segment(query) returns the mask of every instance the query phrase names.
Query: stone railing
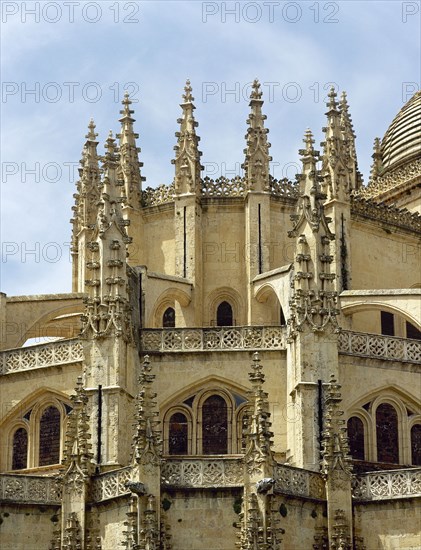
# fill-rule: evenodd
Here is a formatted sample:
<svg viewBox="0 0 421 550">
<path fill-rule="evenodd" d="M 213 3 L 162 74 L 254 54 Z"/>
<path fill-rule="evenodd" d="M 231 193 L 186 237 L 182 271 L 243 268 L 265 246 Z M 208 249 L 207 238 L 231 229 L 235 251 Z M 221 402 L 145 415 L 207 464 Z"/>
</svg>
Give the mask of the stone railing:
<svg viewBox="0 0 421 550">
<path fill-rule="evenodd" d="M 155 206 L 168 203 L 174 202 L 174 197 L 175 189 L 174 184 L 168 185 L 161 185 L 156 188 L 147 187 L 142 193 L 142 204 L 144 207 L 151 206 Z"/>
<path fill-rule="evenodd" d="M 132 468 L 130 466 L 98 475 L 93 479 L 90 492 L 90 500 L 93 502 L 97 502 L 122 496 L 129 494 L 130 490 L 126 487 L 126 483 L 131 479 Z"/>
<path fill-rule="evenodd" d="M 339 353 L 398 361 L 421 362 L 421 341 L 394 337 L 355 332 L 343 330 L 339 335 Z"/>
<path fill-rule="evenodd" d="M 286 349 L 286 343 L 285 328 L 278 326 L 231 327 L 199 328 L 159 329 L 144 329 L 141 334 L 143 351 L 175 352 L 184 351 L 239 350 L 256 350 L 260 349 L 271 350 Z"/>
<path fill-rule="evenodd" d="M 353 476 L 353 497 L 358 500 L 378 500 L 417 497 L 421 496 L 421 468 L 414 469 L 373 472 Z"/>
<path fill-rule="evenodd" d="M 228 487 L 238 487 L 243 485 L 243 467 L 240 459 L 167 459 L 163 464 L 161 472 L 162 486 L 187 487 L 195 488 Z"/>
<path fill-rule="evenodd" d="M 5 374 L 33 369 L 78 362 L 83 361 L 83 351 L 82 342 L 78 339 L 70 339 L 68 340 L 61 340 L 29 347 L 10 350 L 0 352 L 0 374 Z"/>
<path fill-rule="evenodd" d="M 279 464 L 274 467 L 275 491 L 292 495 L 320 499 L 326 499 L 325 487 L 325 483 L 322 477 L 319 473 L 283 465 Z"/>
<path fill-rule="evenodd" d="M 245 194 L 246 186 L 245 179 L 239 176 L 232 179 L 229 179 L 225 177 L 220 177 L 214 180 L 206 176 L 202 181 L 202 197 L 243 197 Z"/>
<path fill-rule="evenodd" d="M 4 474 L 0 474 L 0 501 L 5 502 L 37 504 L 60 504 L 61 498 L 61 489 L 55 478 L 43 476 L 13 475 Z"/>
<path fill-rule="evenodd" d="M 298 185 L 285 178 L 278 180 L 270 176 L 270 188 L 272 196 L 281 197 L 286 197 L 296 201 L 298 197 Z"/>
</svg>

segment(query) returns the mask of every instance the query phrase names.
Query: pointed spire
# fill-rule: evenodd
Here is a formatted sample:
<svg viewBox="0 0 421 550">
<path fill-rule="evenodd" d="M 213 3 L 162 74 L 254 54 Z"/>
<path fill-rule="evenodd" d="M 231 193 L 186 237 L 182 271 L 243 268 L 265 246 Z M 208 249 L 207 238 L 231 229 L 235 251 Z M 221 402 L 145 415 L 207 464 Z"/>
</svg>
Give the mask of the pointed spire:
<svg viewBox="0 0 421 550">
<path fill-rule="evenodd" d="M 267 139 L 268 129 L 264 127 L 264 122 L 267 118 L 262 112 L 262 106 L 264 102 L 262 99 L 262 94 L 259 81 L 255 79 L 252 85 L 252 91 L 250 95 L 250 104 L 251 112 L 247 120 L 249 127 L 245 136 L 247 146 L 244 150 L 245 158 L 244 162 L 242 166 L 245 174 L 246 186 L 249 191 L 265 191 L 269 192 L 270 188 L 269 180 L 270 168 L 269 164 L 272 158 L 269 154 L 269 150 L 271 146 Z"/>
<path fill-rule="evenodd" d="M 253 388 L 249 393 L 251 405 L 250 406 L 250 414 L 246 436 L 246 443 L 245 460 L 249 473 L 256 473 L 267 474 L 266 468 L 273 464 L 272 441 L 273 434 L 270 429 L 271 425 L 268 398 L 268 394 L 263 389 L 265 377 L 263 373 L 263 367 L 260 362 L 259 354 L 256 351 L 253 355 L 252 369 L 249 373 L 249 379 Z"/>
<path fill-rule="evenodd" d="M 329 475 L 335 470 L 340 470 L 345 474 L 350 477 L 352 469 L 348 443 L 347 430 L 345 420 L 340 418 L 345 414 L 340 408 L 342 400 L 340 391 L 342 386 L 336 381 L 334 374 L 332 374 L 326 390 L 326 397 L 324 403 L 324 415 L 323 419 L 324 429 L 322 435 L 322 444 L 323 448 L 322 453 L 321 470 L 324 475 Z"/>
<path fill-rule="evenodd" d="M 381 174 L 382 168 L 382 159 L 381 146 L 381 142 L 380 138 L 376 137 L 374 141 L 373 152 L 372 158 L 373 162 L 371 167 L 370 178 L 370 184 L 375 181 L 376 178 Z"/>
<path fill-rule="evenodd" d="M 157 465 L 160 461 L 162 449 L 162 443 L 158 417 L 159 415 L 157 408 L 156 397 L 157 394 L 152 391 L 152 385 L 156 375 L 150 373 L 152 369 L 150 363 L 149 356 L 145 355 L 138 381 L 140 390 L 136 397 L 135 432 L 133 439 L 133 458 L 136 463 L 145 465 L 150 464 Z"/>
<path fill-rule="evenodd" d="M 87 412 L 88 397 L 86 391 L 83 386 L 82 377 L 78 377 L 74 395 L 70 396 L 73 404 L 73 409 L 69 415 L 63 455 L 64 457 L 62 463 L 68 467 L 65 476 L 75 467 L 86 477 L 92 473 L 92 465 L 91 461 L 93 456 L 91 449 L 92 446 L 90 442 L 91 436 L 89 430 L 89 416 Z"/>
<path fill-rule="evenodd" d="M 290 305 L 291 309 L 290 326 L 290 337 L 295 337 L 297 333 L 307 326 L 313 331 L 323 331 L 329 323 L 337 330 L 337 324 L 336 317 L 339 312 L 336 307 L 337 295 L 333 285 L 337 275 L 330 272 L 330 265 L 333 261 L 333 257 L 330 252 L 330 243 L 335 237 L 330 230 L 328 225 L 331 220 L 325 216 L 323 204 L 325 196 L 320 190 L 319 183 L 321 178 L 317 166 L 318 152 L 313 149 L 314 140 L 311 131 L 307 130 L 304 137 L 305 149 L 299 150 L 303 165 L 302 174 L 298 176 L 299 182 L 299 195 L 297 203 L 297 213 L 292 215 L 293 229 L 288 232 L 288 236 L 296 239 L 296 253 L 294 261 L 294 277 Z"/>
<path fill-rule="evenodd" d="M 199 150 L 198 146 L 200 139 L 195 132 L 198 125 L 194 117 L 194 111 L 195 107 L 193 103 L 192 88 L 188 79 L 184 89 L 183 102 L 180 106 L 183 112 L 182 117 L 177 120 L 180 125 L 180 131 L 175 134 L 177 138 L 177 145 L 174 146 L 175 154 L 175 159 L 171 160 L 175 167 L 175 188 L 176 194 L 194 194 L 199 195 L 201 192 L 201 180 L 200 175 L 203 168 L 200 163 L 200 158 L 202 154 Z"/>
<path fill-rule="evenodd" d="M 82 153 L 82 158 L 80 162 L 79 175 L 79 179 L 76 185 L 77 192 L 73 195 L 75 199 L 75 206 L 72 207 L 73 213 L 73 217 L 71 221 L 73 225 L 72 236 L 72 253 L 77 256 L 78 254 L 78 244 L 80 232 L 85 228 L 92 230 L 96 220 L 96 207 L 100 194 L 100 177 L 99 156 L 97 150 L 98 142 L 96 139 L 98 135 L 95 131 L 95 124 L 93 119 L 90 119 L 86 136 L 86 141 Z"/>
<path fill-rule="evenodd" d="M 119 120 L 121 124 L 121 132 L 116 136 L 119 140 L 120 163 L 118 179 L 123 180 L 124 184 L 122 190 L 122 194 L 124 198 L 124 204 L 136 208 L 141 208 L 141 201 L 142 181 L 146 180 L 141 175 L 140 169 L 144 164 L 139 161 L 138 154 L 141 150 L 136 144 L 136 139 L 140 136 L 134 130 L 133 126 L 135 119 L 131 116 L 134 112 L 130 107 L 132 103 L 127 90 L 122 101 L 123 109 L 119 111 L 122 116 Z"/>
<path fill-rule="evenodd" d="M 346 154 L 341 126 L 341 114 L 338 109 L 337 94 L 332 86 L 328 94 L 328 100 L 326 104 L 328 109 L 326 113 L 327 119 L 327 126 L 322 129 L 325 134 L 325 139 L 322 143 L 323 148 L 322 163 L 322 169 L 323 181 L 322 185 L 323 191 L 327 196 L 328 200 L 335 198 L 341 200 L 345 200 L 348 192 L 346 176 L 347 172 L 345 158 Z"/>
<path fill-rule="evenodd" d="M 347 95 L 344 90 L 341 95 L 340 105 L 341 121 L 341 126 L 346 153 L 346 157 L 348 161 L 347 166 L 349 172 L 350 182 L 350 186 L 352 190 L 357 189 L 363 184 L 362 176 L 358 169 L 358 163 L 355 143 L 356 137 L 354 130 L 351 116 L 349 112 L 349 107 L 347 99 Z"/>
<path fill-rule="evenodd" d="M 320 192 L 320 184 L 321 178 L 319 170 L 317 168 L 317 164 L 319 157 L 319 151 L 314 149 L 314 145 L 315 141 L 311 130 L 307 129 L 305 133 L 303 141 L 306 147 L 299 150 L 302 163 L 302 173 L 297 176 L 299 183 L 299 197 L 297 205 L 297 214 L 290 216 L 296 223 L 293 229 L 294 234 L 298 231 L 299 225 L 303 222 L 304 218 L 308 221 L 314 230 L 318 230 L 319 225 L 323 218 L 321 214 L 322 206 L 322 201 L 326 196 Z M 289 235 L 292 236 L 292 231 Z"/>
<path fill-rule="evenodd" d="M 87 334 L 90 330 L 95 338 L 108 336 L 112 334 L 117 337 L 123 336 L 126 341 L 132 340 L 132 328 L 128 292 L 127 266 L 126 259 L 128 254 L 127 246 L 132 240 L 127 234 L 126 227 L 131 221 L 123 219 L 121 208 L 122 199 L 118 189 L 120 184 L 117 180 L 117 172 L 119 164 L 119 157 L 114 137 L 111 130 L 105 144 L 106 153 L 103 158 L 103 177 L 101 198 L 98 202 L 96 231 L 92 240 L 87 243 L 87 257 L 86 266 L 88 270 L 88 277 L 85 282 L 88 295 L 85 312 L 82 318 L 83 327 L 82 334 Z"/>
</svg>

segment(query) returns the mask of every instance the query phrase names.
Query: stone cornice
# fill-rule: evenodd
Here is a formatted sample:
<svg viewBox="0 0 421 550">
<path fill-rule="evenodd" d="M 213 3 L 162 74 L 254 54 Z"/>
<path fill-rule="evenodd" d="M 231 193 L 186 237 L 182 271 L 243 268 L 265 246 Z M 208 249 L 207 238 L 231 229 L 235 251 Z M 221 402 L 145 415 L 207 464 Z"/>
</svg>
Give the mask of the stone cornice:
<svg viewBox="0 0 421 550">
<path fill-rule="evenodd" d="M 400 209 L 396 207 L 378 203 L 373 200 L 368 200 L 359 196 L 353 196 L 351 199 L 351 213 L 353 218 L 361 218 L 370 220 L 385 225 L 387 225 L 417 233 L 421 233 L 421 216 L 417 213 L 412 213 L 405 209 Z"/>
</svg>

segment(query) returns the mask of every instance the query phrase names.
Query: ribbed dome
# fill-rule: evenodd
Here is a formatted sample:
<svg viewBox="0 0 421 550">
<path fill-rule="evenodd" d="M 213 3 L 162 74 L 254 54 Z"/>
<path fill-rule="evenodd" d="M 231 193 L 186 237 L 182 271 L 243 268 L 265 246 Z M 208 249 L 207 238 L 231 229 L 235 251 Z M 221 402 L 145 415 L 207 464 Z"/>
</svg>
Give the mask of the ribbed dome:
<svg viewBox="0 0 421 550">
<path fill-rule="evenodd" d="M 382 175 L 403 164 L 405 164 L 415 158 L 421 156 L 421 91 L 418 91 L 402 108 L 393 120 L 391 124 L 386 132 L 381 144 L 382 163 L 383 167 Z"/>
</svg>

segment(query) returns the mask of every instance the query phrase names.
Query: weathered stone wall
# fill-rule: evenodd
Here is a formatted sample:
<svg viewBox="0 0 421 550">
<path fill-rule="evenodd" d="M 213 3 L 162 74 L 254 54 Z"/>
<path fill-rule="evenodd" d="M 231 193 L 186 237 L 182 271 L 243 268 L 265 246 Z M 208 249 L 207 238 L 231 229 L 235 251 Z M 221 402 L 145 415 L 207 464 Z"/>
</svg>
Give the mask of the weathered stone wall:
<svg viewBox="0 0 421 550">
<path fill-rule="evenodd" d="M 419 239 L 414 235 L 395 232 L 391 234 L 377 225 L 370 223 L 355 222 L 352 226 L 351 238 L 352 272 L 352 289 L 409 288 L 420 283 L 421 261 L 421 247 Z"/>
<path fill-rule="evenodd" d="M 239 520 L 238 512 L 240 511 L 242 490 L 232 489 L 223 490 L 210 489 L 206 490 L 186 491 L 180 490 L 163 493 L 163 502 L 166 507 L 170 506 L 166 512 L 166 517 L 172 537 L 172 550 L 231 550 L 235 548 L 237 530 L 233 524 Z"/>
<path fill-rule="evenodd" d="M 129 503 L 128 498 L 120 498 L 116 501 L 111 501 L 92 508 L 90 512 L 90 523 L 94 529 L 99 529 L 99 534 L 101 541 L 102 550 L 115 550 L 123 547 L 123 542 L 125 538 L 123 534 L 128 528 L 123 524 L 127 519 L 127 513 L 129 510 Z"/>
<path fill-rule="evenodd" d="M 59 518 L 60 512 L 57 507 L 41 505 L 28 505 L 24 504 L 14 505 L 10 504 L 6 505 L 2 504 L 0 515 L 0 548 L 3 550 L 47 550 L 50 545 L 55 527 L 53 522 L 57 522 Z"/>
<path fill-rule="evenodd" d="M 365 546 L 369 550 L 419 550 L 421 546 L 421 499 L 401 500 L 355 504 L 354 509 L 355 535 L 363 537 Z"/>
</svg>

